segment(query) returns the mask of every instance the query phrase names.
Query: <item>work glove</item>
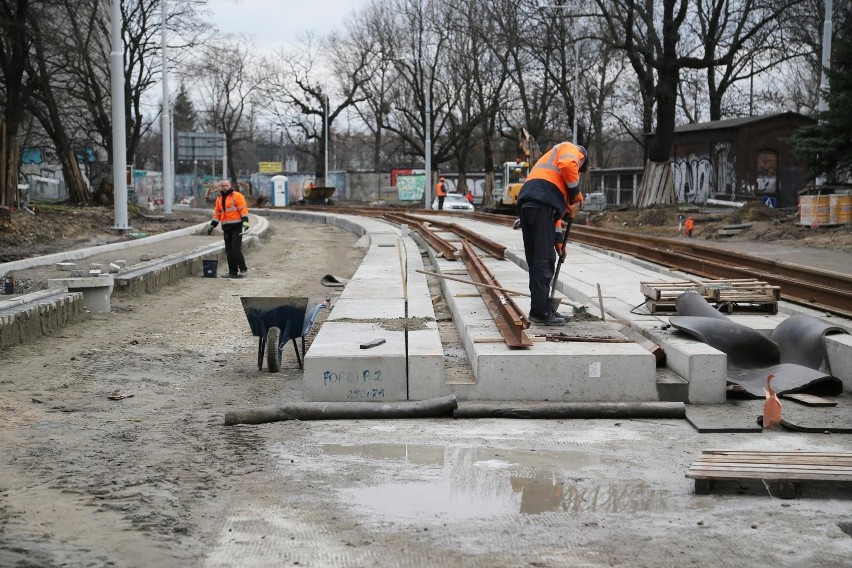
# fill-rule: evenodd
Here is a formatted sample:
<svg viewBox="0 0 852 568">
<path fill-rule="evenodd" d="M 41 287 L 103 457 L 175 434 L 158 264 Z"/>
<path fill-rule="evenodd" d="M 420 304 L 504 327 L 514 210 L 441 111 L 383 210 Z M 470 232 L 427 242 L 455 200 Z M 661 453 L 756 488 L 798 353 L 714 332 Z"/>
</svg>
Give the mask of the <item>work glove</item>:
<svg viewBox="0 0 852 568">
<path fill-rule="evenodd" d="M 249 227 L 249 223 L 248 221 L 244 221 L 243 220 L 242 225 L 243 232 L 248 231 Z"/>
<path fill-rule="evenodd" d="M 207 229 L 207 236 L 212 235 L 214 228 L 212 225 L 209 225 Z"/>
<path fill-rule="evenodd" d="M 579 192 L 578 195 L 571 199 L 569 201 L 568 213 L 571 218 L 573 218 L 577 212 L 583 209 L 584 203 L 584 196 L 582 192 Z"/>
<path fill-rule="evenodd" d="M 519 230 L 520 228 L 520 219 L 516 219 L 513 224 L 513 230 Z"/>
</svg>

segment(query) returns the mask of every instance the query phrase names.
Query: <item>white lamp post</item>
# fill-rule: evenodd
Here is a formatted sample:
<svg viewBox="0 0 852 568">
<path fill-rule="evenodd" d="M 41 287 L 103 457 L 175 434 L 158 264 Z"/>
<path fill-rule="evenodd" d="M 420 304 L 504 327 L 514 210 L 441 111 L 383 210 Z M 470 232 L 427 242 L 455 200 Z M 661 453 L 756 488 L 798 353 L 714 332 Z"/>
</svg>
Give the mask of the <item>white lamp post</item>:
<svg viewBox="0 0 852 568">
<path fill-rule="evenodd" d="M 122 230 L 129 229 L 127 207 L 127 176 L 125 109 L 123 63 L 123 47 L 121 31 L 121 0 L 112 0 L 111 11 L 111 41 L 110 64 L 111 86 L 113 154 L 113 186 L 115 229 Z"/>
<path fill-rule="evenodd" d="M 166 0 L 161 1 L 161 23 L 162 31 L 161 43 L 163 75 L 162 80 L 163 93 L 162 122 L 163 171 L 164 213 L 171 214 L 174 198 L 171 163 L 172 149 L 170 118 L 170 95 L 168 83 L 167 38 L 166 24 L 167 20 Z"/>
</svg>

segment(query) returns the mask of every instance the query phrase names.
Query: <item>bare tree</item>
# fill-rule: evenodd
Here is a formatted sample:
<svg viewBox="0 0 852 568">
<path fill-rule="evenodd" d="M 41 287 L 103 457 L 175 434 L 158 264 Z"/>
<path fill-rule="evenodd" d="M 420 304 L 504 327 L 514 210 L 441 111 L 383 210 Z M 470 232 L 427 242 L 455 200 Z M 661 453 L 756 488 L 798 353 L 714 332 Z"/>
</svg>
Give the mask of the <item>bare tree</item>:
<svg viewBox="0 0 852 568">
<path fill-rule="evenodd" d="M 33 97 L 29 100 L 28 108 L 36 118 L 53 143 L 61 164 L 64 179 L 71 201 L 78 203 L 91 203 L 91 194 L 83 179 L 75 152 L 72 139 L 69 135 L 64 118 L 68 107 L 63 104 L 69 77 L 65 70 L 65 55 L 67 46 L 63 42 L 54 40 L 63 37 L 59 25 L 62 21 L 58 16 L 60 10 L 47 10 L 36 17 L 31 17 L 29 24 L 33 39 L 31 55 L 27 60 L 29 74 L 37 87 Z"/>
<path fill-rule="evenodd" d="M 290 50 L 280 49 L 269 66 L 271 70 L 264 83 L 264 107 L 273 117 L 276 124 L 285 129 L 290 140 L 295 143 L 300 139 L 316 143 L 310 153 L 316 175 L 325 182 L 326 175 L 324 159 L 325 135 L 324 125 L 326 121 L 330 132 L 335 120 L 350 107 L 364 100 L 362 88 L 368 82 L 373 63 L 378 57 L 370 50 L 349 50 L 347 40 L 343 36 L 333 35 L 325 44 L 311 35 L 305 35 L 299 46 L 293 46 Z M 337 60 L 330 67 L 325 67 L 335 56 Z M 338 71 L 329 73 L 329 69 Z"/>
<path fill-rule="evenodd" d="M 251 46 L 244 40 L 237 38 L 230 38 L 215 42 L 208 46 L 192 72 L 192 77 L 200 94 L 202 102 L 201 110 L 204 115 L 202 121 L 214 131 L 224 133 L 229 177 L 236 183 L 238 173 L 234 167 L 233 155 L 235 147 L 239 142 L 251 140 L 255 118 L 253 108 L 263 80 L 259 66 L 254 65 Z"/>
<path fill-rule="evenodd" d="M 34 9 L 28 0 L 1 0 L 0 5 L 0 65 L 2 96 L 3 118 L 0 122 L 0 206 L 18 206 L 17 184 L 20 147 L 18 139 L 19 128 L 25 116 L 26 108 L 35 87 L 30 76 L 26 73 L 28 53 L 31 45 L 31 39 L 27 23 Z"/>
</svg>

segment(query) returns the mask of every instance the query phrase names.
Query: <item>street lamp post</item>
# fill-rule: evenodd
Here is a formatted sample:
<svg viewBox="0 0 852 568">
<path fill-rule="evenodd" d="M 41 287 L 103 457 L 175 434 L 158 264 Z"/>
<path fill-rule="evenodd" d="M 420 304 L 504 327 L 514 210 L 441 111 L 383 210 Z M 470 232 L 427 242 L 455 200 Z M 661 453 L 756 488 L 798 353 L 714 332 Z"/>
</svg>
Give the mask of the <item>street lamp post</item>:
<svg viewBox="0 0 852 568">
<path fill-rule="evenodd" d="M 167 18 L 166 0 L 162 0 L 161 7 L 161 23 L 162 31 L 161 43 L 163 76 L 162 81 L 163 92 L 162 123 L 163 170 L 164 214 L 171 214 L 174 197 L 171 162 L 172 150 L 170 119 L 170 95 L 168 81 L 167 36 L 166 26 Z"/>
<path fill-rule="evenodd" d="M 121 0 L 112 0 L 111 11 L 111 41 L 110 64 L 111 86 L 113 154 L 113 190 L 115 223 L 114 228 L 120 230 L 129 229 L 127 207 L 128 196 L 126 175 L 127 169 L 124 86 L 123 63 L 123 47 L 121 31 Z"/>
<path fill-rule="evenodd" d="M 425 135 L 424 150 L 425 181 L 424 194 L 424 209 L 431 209 L 431 194 L 432 184 L 431 155 L 432 151 L 431 144 L 432 143 L 431 136 L 431 81 L 428 63 L 424 57 L 423 62 L 424 69 L 423 73 L 424 79 L 424 99 L 425 107 L 424 111 L 425 117 L 425 124 L 424 137 Z"/>
</svg>

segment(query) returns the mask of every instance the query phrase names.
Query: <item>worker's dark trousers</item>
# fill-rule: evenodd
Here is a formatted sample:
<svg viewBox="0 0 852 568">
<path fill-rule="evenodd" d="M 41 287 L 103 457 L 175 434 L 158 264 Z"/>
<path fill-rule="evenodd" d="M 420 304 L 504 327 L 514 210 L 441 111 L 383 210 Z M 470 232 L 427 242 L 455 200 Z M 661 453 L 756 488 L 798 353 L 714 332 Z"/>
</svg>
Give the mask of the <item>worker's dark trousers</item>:
<svg viewBox="0 0 852 568">
<path fill-rule="evenodd" d="M 438 209 L 442 211 L 445 199 L 445 197 L 443 196 L 438 196 Z"/>
<path fill-rule="evenodd" d="M 239 270 L 247 270 L 245 260 L 241 249 L 242 239 L 242 222 L 234 223 L 223 224 L 222 227 L 224 234 L 224 239 L 225 249 L 230 275 L 237 275 Z"/>
<path fill-rule="evenodd" d="M 525 250 L 525 256 L 529 272 L 529 286 L 531 297 L 531 304 L 530 315 L 544 317 L 552 311 L 549 297 L 551 281 L 553 276 L 556 257 L 555 245 L 555 223 L 559 216 L 558 211 L 547 205 L 539 202 L 529 201 L 523 203 L 519 211 L 519 215 Z"/>
</svg>

